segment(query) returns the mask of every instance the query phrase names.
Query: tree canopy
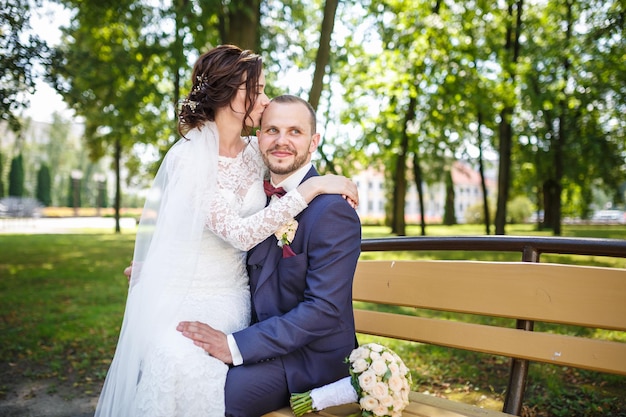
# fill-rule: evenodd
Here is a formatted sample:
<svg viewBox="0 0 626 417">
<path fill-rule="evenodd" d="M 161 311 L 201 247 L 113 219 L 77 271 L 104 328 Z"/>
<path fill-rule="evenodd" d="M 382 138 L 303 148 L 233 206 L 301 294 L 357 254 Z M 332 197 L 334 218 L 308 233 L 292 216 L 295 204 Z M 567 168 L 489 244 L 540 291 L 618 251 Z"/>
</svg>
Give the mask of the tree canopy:
<svg viewBox="0 0 626 417">
<path fill-rule="evenodd" d="M 112 155 L 118 180 L 116 206 L 119 210 L 121 166 L 125 163 L 131 177 L 137 174 L 147 145 L 162 154 L 177 138 L 175 124 L 177 104 L 185 94 L 190 68 L 197 55 L 220 43 L 234 43 L 263 54 L 270 95 L 287 92 L 304 95 L 316 106 L 325 133 L 319 154 L 320 169 L 348 174 L 369 165 L 385 168 L 389 198 L 388 222 L 395 234 L 405 234 L 405 196 L 413 184 L 423 198 L 422 184 L 446 183 L 454 160 L 466 160 L 483 174 L 485 232 L 490 233 L 489 199 L 496 200 L 495 233 L 505 233 L 507 203 L 519 196 L 528 196 L 545 214 L 545 225 L 559 234 L 563 216 L 589 217 L 597 189 L 612 195 L 614 204 L 623 204 L 622 185 L 626 178 L 626 49 L 625 35 L 626 7 L 621 0 L 570 0 L 563 2 L 508 0 L 431 1 L 389 0 L 204 1 L 178 0 L 172 2 L 71 0 L 57 0 L 75 14 L 48 66 L 49 80 L 85 123 L 85 142 L 93 159 Z M 8 3 L 13 43 L 1 51 L 7 56 L 19 55 L 20 47 L 41 47 L 38 41 L 18 43 L 23 24 L 14 16 L 18 1 Z M 498 194 L 489 196 L 484 177 L 495 168 Z M 294 71 L 310 78 L 310 84 L 290 85 L 283 80 Z M 29 68 L 17 65 L 8 69 L 15 80 Z M 15 84 L 15 92 L 29 83 Z M 445 213 L 452 222 L 455 213 Z"/>
</svg>

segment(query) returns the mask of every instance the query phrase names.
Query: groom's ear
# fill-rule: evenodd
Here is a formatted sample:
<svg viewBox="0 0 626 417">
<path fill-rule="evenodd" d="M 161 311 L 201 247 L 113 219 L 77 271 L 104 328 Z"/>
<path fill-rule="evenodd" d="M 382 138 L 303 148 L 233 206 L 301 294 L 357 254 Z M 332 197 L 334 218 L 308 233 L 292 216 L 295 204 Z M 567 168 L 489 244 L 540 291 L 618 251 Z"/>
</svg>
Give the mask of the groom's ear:
<svg viewBox="0 0 626 417">
<path fill-rule="evenodd" d="M 315 152 L 317 150 L 321 137 L 320 133 L 316 133 L 312 136 L 310 144 L 309 151 L 311 154 Z"/>
</svg>

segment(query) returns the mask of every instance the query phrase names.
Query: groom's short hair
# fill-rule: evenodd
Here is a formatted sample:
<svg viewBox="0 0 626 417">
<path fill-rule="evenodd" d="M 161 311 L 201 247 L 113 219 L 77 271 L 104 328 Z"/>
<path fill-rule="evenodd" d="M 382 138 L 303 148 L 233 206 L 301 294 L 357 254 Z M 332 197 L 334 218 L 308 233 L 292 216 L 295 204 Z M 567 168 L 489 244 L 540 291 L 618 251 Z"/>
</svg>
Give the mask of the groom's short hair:
<svg viewBox="0 0 626 417">
<path fill-rule="evenodd" d="M 276 97 L 271 100 L 271 102 L 283 103 L 300 103 L 304 105 L 308 110 L 310 115 L 311 129 L 311 133 L 314 134 L 316 133 L 316 113 L 310 103 L 303 99 L 297 96 L 288 94 L 284 94 Z"/>
</svg>

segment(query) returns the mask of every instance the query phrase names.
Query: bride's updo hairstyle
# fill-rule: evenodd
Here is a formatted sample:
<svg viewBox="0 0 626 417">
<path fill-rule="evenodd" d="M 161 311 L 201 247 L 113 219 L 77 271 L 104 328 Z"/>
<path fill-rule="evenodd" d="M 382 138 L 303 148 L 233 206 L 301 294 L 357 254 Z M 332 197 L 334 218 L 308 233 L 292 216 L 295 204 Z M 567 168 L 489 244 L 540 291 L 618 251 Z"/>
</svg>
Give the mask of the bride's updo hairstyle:
<svg viewBox="0 0 626 417">
<path fill-rule="evenodd" d="M 187 98 L 183 100 L 179 114 L 178 131 L 183 136 L 192 129 L 200 127 L 207 121 L 215 121 L 216 110 L 225 106 L 231 106 L 232 101 L 241 87 L 246 89 L 246 110 L 243 121 L 242 130 L 249 134 L 251 130 L 252 119 L 250 115 L 258 95 L 258 81 L 262 71 L 262 61 L 260 56 L 248 50 L 243 50 L 235 45 L 221 45 L 201 55 L 194 65 L 192 76 L 192 88 Z"/>
</svg>

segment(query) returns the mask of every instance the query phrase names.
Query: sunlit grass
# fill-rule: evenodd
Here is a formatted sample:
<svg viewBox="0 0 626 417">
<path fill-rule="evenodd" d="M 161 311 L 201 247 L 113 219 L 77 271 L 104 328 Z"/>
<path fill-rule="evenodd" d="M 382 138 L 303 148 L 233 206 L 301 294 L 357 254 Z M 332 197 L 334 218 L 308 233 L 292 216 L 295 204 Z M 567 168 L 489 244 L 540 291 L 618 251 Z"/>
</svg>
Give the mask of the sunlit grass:
<svg viewBox="0 0 626 417">
<path fill-rule="evenodd" d="M 100 385 L 115 345 L 123 312 L 127 288 L 126 280 L 122 272 L 132 256 L 134 235 L 95 234 L 74 235 L 0 235 L 0 311 L 2 340 L 0 355 L 8 369 L 2 369 L 5 378 L 14 372 L 34 378 L 54 377 L 71 381 L 86 390 L 94 389 L 88 382 L 93 381 Z"/>
</svg>

